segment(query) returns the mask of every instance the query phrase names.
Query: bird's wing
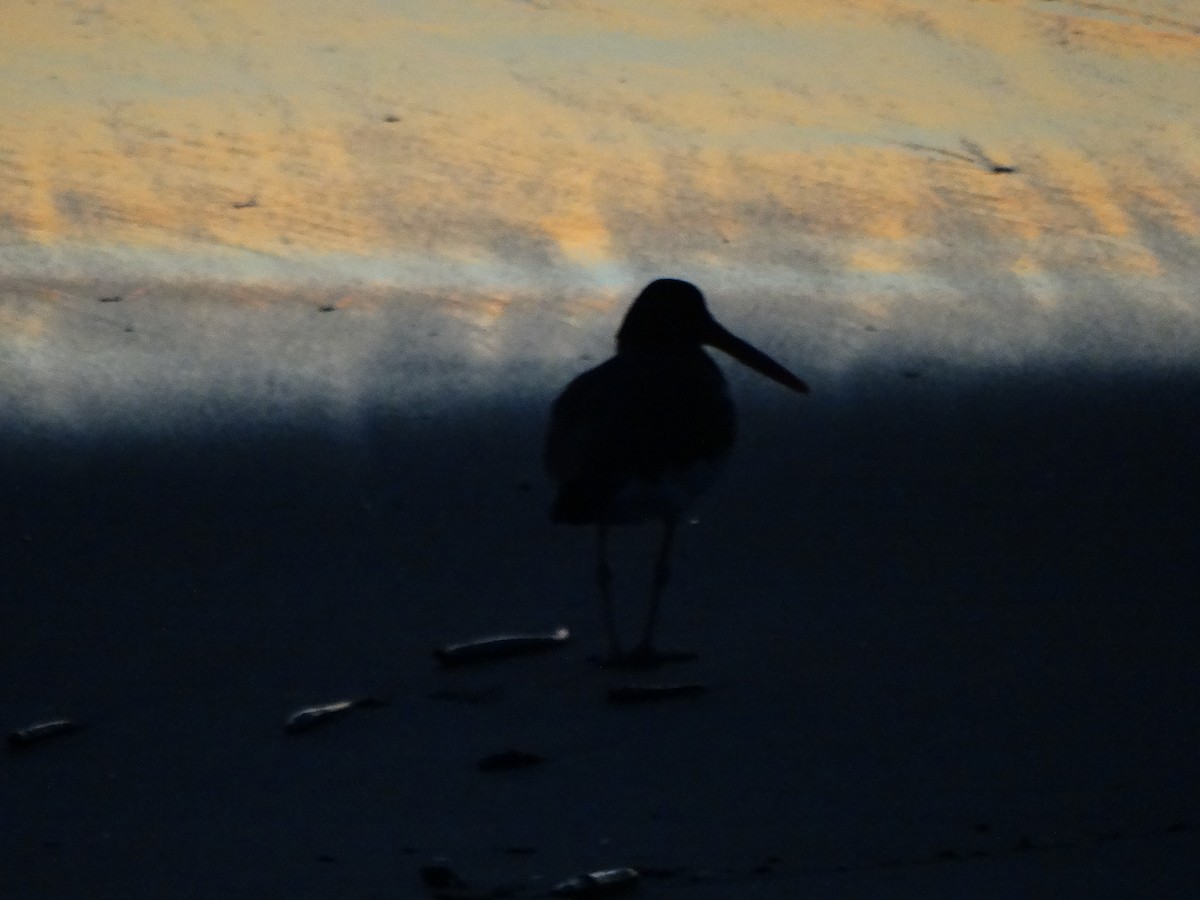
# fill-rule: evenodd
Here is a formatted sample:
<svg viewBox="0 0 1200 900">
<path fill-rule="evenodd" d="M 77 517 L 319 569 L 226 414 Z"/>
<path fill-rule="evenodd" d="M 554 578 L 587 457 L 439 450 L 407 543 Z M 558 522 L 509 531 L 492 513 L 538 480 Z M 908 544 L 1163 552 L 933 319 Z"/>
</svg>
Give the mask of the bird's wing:
<svg viewBox="0 0 1200 900">
<path fill-rule="evenodd" d="M 733 442 L 733 411 L 719 371 L 708 357 L 699 352 L 687 366 L 677 368 L 668 361 L 622 354 L 580 375 L 568 385 L 553 406 L 544 457 L 548 473 L 561 482 L 582 478 L 609 478 L 629 475 L 653 478 L 661 476 L 666 468 L 696 459 L 720 457 Z"/>
<path fill-rule="evenodd" d="M 618 357 L 583 373 L 570 382 L 553 404 L 544 450 L 544 461 L 547 472 L 558 481 L 566 482 L 584 475 L 602 466 L 605 458 L 612 455 L 610 447 L 619 425 L 621 401 L 624 394 L 621 367 L 616 365 Z"/>
</svg>

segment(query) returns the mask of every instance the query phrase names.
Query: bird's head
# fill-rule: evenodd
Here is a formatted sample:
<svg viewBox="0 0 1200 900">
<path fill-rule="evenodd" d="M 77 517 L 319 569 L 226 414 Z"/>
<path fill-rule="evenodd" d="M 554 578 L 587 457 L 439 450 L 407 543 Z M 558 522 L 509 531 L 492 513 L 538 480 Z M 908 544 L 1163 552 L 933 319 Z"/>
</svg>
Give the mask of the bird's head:
<svg viewBox="0 0 1200 900">
<path fill-rule="evenodd" d="M 706 338 L 715 322 L 708 310 L 703 295 L 693 284 L 679 279 L 664 278 L 653 281 L 643 289 L 628 310 L 616 337 L 618 350 L 696 347 L 706 342 Z"/>
<path fill-rule="evenodd" d="M 808 393 L 808 387 L 805 383 L 761 351 L 734 335 L 718 323 L 708 310 L 703 294 L 691 282 L 670 278 L 654 280 L 642 290 L 629 309 L 617 333 L 616 339 L 618 352 L 633 350 L 662 350 L 695 348 L 706 345 L 719 349 L 763 375 L 801 393 Z"/>
</svg>

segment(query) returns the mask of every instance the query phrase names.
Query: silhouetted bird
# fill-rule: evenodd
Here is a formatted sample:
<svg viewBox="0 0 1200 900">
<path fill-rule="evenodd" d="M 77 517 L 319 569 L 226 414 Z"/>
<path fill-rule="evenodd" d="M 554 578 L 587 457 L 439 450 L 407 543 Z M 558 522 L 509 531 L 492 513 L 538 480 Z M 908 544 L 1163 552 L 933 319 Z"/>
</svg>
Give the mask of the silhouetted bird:
<svg viewBox="0 0 1200 900">
<path fill-rule="evenodd" d="M 666 584 L 675 529 L 688 504 L 715 480 L 731 451 L 735 438 L 735 416 L 725 379 L 701 345 L 716 347 L 764 375 L 796 391 L 807 394 L 806 384 L 759 350 L 727 331 L 712 317 L 698 288 L 684 280 L 660 279 L 649 284 L 634 301 L 616 335 L 617 355 L 574 379 L 554 402 L 545 446 L 544 465 L 560 486 L 550 514 L 556 523 L 597 525 L 597 580 L 601 595 L 611 663 L 652 664 L 673 656 L 656 653 L 652 640 L 662 593 Z M 654 568 L 651 594 L 643 636 L 632 652 L 624 655 L 617 632 L 610 589 L 611 575 L 606 556 L 607 527 L 656 520 L 663 524 L 662 539 Z"/>
</svg>

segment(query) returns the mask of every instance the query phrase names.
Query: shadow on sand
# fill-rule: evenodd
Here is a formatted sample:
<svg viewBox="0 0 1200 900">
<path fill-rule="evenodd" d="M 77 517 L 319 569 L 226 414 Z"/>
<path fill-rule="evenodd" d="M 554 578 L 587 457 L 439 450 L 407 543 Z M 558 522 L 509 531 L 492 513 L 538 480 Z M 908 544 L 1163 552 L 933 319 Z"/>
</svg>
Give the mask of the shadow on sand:
<svg viewBox="0 0 1200 900">
<path fill-rule="evenodd" d="M 989 580 L 1041 579 L 1069 591 L 1073 582 L 1103 594 L 1178 595 L 1196 588 L 1197 513 L 1200 509 L 1200 376 L 1123 371 L 930 379 L 908 372 L 886 384 L 877 379 L 850 380 L 799 405 L 761 391 L 741 407 L 740 438 L 729 473 L 699 508 L 703 518 L 734 545 L 739 534 L 789 546 L 814 572 L 854 569 L 857 577 L 954 578 L 952 570 L 988 568 Z M 88 434 L 7 440 L 0 448 L 0 499 L 5 507 L 9 595 L 20 609 L 45 604 L 47 583 L 87 582 L 93 597 L 154 569 L 185 570 L 194 579 L 309 580 L 323 568 L 335 579 L 377 577 L 369 568 L 404 570 L 407 557 L 430 555 L 458 565 L 510 554 L 527 557 L 533 569 L 545 564 L 549 488 L 539 465 L 545 409 L 518 405 L 461 410 L 439 418 L 380 413 L 364 426 L 292 424 L 207 431 L 202 423 L 164 435 Z M 731 556 L 755 548 L 730 546 Z"/>
<path fill-rule="evenodd" d="M 760 392 L 741 405 L 740 442 L 727 475 L 701 507 L 702 522 L 683 535 L 662 633 L 702 651 L 701 676 L 740 694 L 720 715 L 739 744 L 715 741 L 705 718 L 683 753 L 727 772 L 729 803 L 774 796 L 783 773 L 821 771 L 802 804 L 764 812 L 741 838 L 721 837 L 730 855 L 770 851 L 818 868 L 935 851 L 968 816 L 986 816 L 1005 841 L 1109 828 L 1153 829 L 1200 816 L 1198 763 L 1200 669 L 1193 642 L 1200 628 L 1200 376 L 1126 371 L 848 379 L 797 408 L 793 398 Z M 309 426 L 132 437 L 112 434 L 8 439 L 0 456 L 4 570 L 0 680 L 6 729 L 64 711 L 113 722 L 104 758 L 72 758 L 73 780 L 48 763 L 8 782 L 4 808 L 28 811 L 0 848 L 19 885 L 84 883 L 112 859 L 150 846 L 170 860 L 202 830 L 207 870 L 308 896 L 331 888 L 245 856 L 245 832 L 283 815 L 311 823 L 276 835 L 299 855 L 354 837 L 435 855 L 503 840 L 539 841 L 547 867 L 596 863 L 567 844 L 589 828 L 659 835 L 663 808 L 687 811 L 687 783 L 671 806 L 669 778 L 651 788 L 617 769 L 630 752 L 651 772 L 658 752 L 646 743 L 588 761 L 571 788 L 593 767 L 596 793 L 574 832 L 560 810 L 517 827 L 460 784 L 461 746 L 497 751 L 482 736 L 415 706 L 389 740 L 353 751 L 380 773 L 402 768 L 409 778 L 368 794 L 308 791 L 306 762 L 270 757 L 296 784 L 261 787 L 250 769 L 216 769 L 198 748 L 220 741 L 252 768 L 255 735 L 272 733 L 287 708 L 340 692 L 427 684 L 435 644 L 496 629 L 572 624 L 583 648 L 600 642 L 591 588 L 591 533 L 550 526 L 539 456 L 545 409 L 517 405 L 466 410 L 440 419 L 382 413 L 355 429 Z M 544 700 L 567 683 L 557 674 L 487 727 L 486 735 L 516 734 L 523 721 L 586 743 L 589 725 Z M 636 845 L 643 856 L 698 865 L 708 845 L 695 824 Z M 381 819 L 364 831 L 375 796 L 455 810 L 475 824 Z M 639 594 L 651 542 L 635 530 L 625 538 L 618 590 Z M 218 884 L 165 861 L 153 885 Z M 597 677 L 580 658 L 543 663 L 581 683 Z M 224 798 L 188 812 L 153 791 Z M 126 766 L 139 773 L 109 793 L 87 786 Z M 363 859 L 354 891 L 395 876 Z M 230 799 L 276 790 L 251 813 Z M 719 812 L 725 796 L 719 779 L 704 800 Z M 660 797 L 640 825 L 638 797 Z M 350 758 L 325 757 L 333 772 Z"/>
</svg>

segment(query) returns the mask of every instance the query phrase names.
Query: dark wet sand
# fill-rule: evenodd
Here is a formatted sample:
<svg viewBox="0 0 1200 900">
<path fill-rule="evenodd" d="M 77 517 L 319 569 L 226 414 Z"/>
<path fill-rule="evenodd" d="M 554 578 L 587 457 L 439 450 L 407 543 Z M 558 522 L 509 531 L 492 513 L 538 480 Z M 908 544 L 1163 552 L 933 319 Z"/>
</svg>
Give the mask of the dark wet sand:
<svg viewBox="0 0 1200 900">
<path fill-rule="evenodd" d="M 578 871 L 622 865 L 649 867 L 644 897 L 1190 897 L 1200 850 L 1200 546 L 1200 373 L 1124 370 L 960 375 L 893 371 L 846 379 L 797 410 L 793 398 L 739 381 L 742 439 L 728 473 L 683 535 L 661 629 L 664 644 L 698 650 L 701 659 L 663 674 L 710 686 L 708 694 L 645 706 L 608 706 L 606 688 L 632 677 L 600 671 L 586 660 L 601 639 L 591 582 L 591 533 L 550 526 L 539 458 L 544 405 L 523 399 L 421 416 L 379 415 L 350 435 L 302 421 L 265 428 L 200 430 L 145 441 L 114 433 L 9 437 L 2 446 L 3 574 L 0 725 L 7 731 L 46 717 L 74 716 L 88 729 L 0 759 L 0 854 L 4 897 L 421 897 L 418 868 L 441 857 L 476 885 L 516 884 L 535 892 Z M 500 630 L 544 628 L 566 623 L 579 637 L 563 652 L 449 673 L 430 654 L 436 644 Z M 654 540 L 639 529 L 617 541 L 618 592 L 635 624 Z M 284 735 L 284 717 L 303 705 L 384 692 L 393 700 L 302 735 Z M 478 759 L 510 748 L 539 753 L 545 764 L 509 772 L 479 772 Z M 445 690 L 477 692 L 485 703 L 430 699 Z"/>
</svg>

